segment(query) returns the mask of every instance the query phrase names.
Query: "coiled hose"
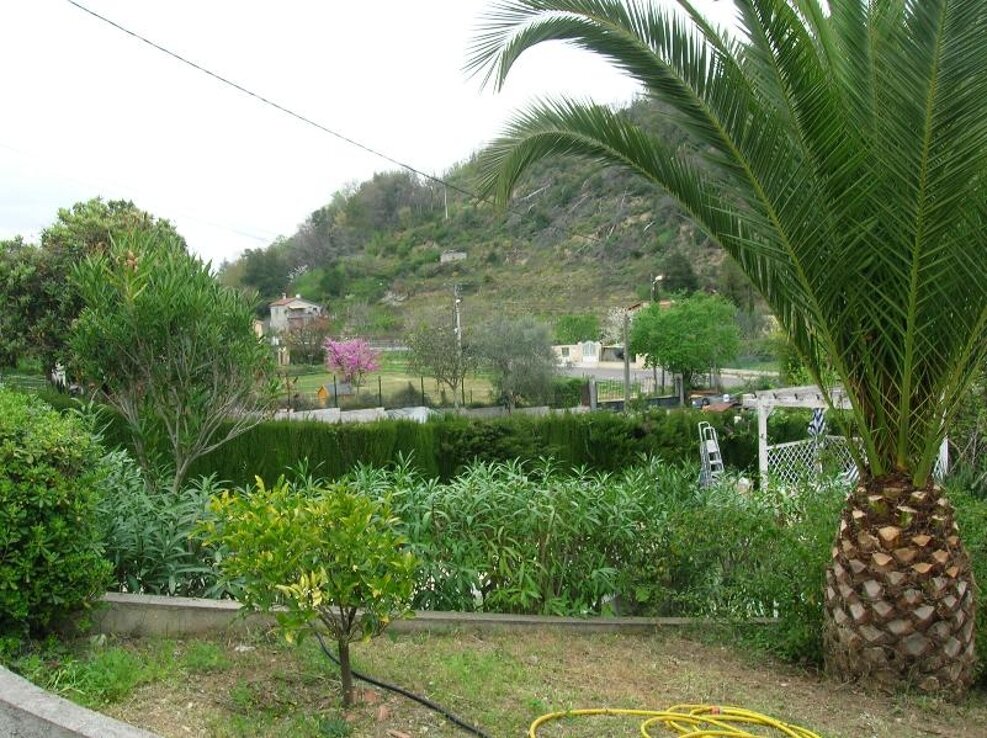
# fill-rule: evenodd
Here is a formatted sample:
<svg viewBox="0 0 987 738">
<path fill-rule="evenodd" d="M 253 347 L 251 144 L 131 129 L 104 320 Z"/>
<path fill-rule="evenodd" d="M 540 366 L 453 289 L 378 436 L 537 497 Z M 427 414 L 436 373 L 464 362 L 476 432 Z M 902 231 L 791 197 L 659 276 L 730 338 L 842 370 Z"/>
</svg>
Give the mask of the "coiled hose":
<svg viewBox="0 0 987 738">
<path fill-rule="evenodd" d="M 657 738 L 649 729 L 660 726 L 689 738 L 764 738 L 764 732 L 754 733 L 746 730 L 747 725 L 765 727 L 786 738 L 821 738 L 818 734 L 797 726 L 789 725 L 768 716 L 738 707 L 701 705 L 676 705 L 664 711 L 657 711 L 630 709 L 581 709 L 547 714 L 535 720 L 529 728 L 528 738 L 537 738 L 538 728 L 548 722 L 582 716 L 632 716 L 644 718 L 640 726 L 640 735 L 644 738 Z"/>
</svg>

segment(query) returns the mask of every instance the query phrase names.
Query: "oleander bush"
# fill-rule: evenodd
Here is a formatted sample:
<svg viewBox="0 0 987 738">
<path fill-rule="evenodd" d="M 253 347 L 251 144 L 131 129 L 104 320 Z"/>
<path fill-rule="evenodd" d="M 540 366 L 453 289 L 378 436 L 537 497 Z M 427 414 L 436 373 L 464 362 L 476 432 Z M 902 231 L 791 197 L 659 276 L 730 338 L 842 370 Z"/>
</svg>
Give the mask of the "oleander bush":
<svg viewBox="0 0 987 738">
<path fill-rule="evenodd" d="M 738 493 L 734 477 L 706 490 L 698 487 L 694 468 L 651 459 L 619 473 L 594 472 L 564 473 L 555 462 L 477 462 L 448 483 L 422 477 L 407 463 L 384 469 L 361 467 L 342 481 L 372 497 L 386 498 L 401 519 L 422 567 L 414 605 L 419 608 L 555 614 L 709 615 L 739 617 L 779 615 L 790 629 L 791 651 L 816 647 L 804 642 L 811 618 L 821 618 L 822 572 L 842 491 L 830 485 L 798 495 L 780 490 Z"/>
<path fill-rule="evenodd" d="M 228 593 L 217 575 L 215 554 L 204 546 L 195 529 L 206 513 L 210 498 L 220 486 L 212 476 L 188 482 L 177 494 L 165 484 L 147 486 L 136 463 L 122 449 L 108 453 L 104 459 L 107 475 L 97 511 L 99 524 L 105 544 L 105 556 L 112 566 L 111 589 L 123 592 L 148 594 L 204 597 L 220 597 Z"/>
<path fill-rule="evenodd" d="M 110 565 L 104 560 L 96 513 L 104 470 L 101 462 L 103 451 L 97 439 L 78 415 L 59 413 L 33 396 L 0 388 L 0 632 L 37 633 L 48 629 L 104 592 Z"/>
</svg>

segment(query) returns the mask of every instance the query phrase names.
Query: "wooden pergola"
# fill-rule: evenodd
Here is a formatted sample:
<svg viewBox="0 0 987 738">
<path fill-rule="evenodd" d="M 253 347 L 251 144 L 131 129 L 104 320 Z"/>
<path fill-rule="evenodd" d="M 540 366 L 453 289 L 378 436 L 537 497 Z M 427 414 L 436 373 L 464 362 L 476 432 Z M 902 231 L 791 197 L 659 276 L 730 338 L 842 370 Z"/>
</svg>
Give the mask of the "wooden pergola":
<svg viewBox="0 0 987 738">
<path fill-rule="evenodd" d="M 748 409 L 756 409 L 758 414 L 758 455 L 760 479 L 767 480 L 769 472 L 769 451 L 775 447 L 769 446 L 767 427 L 769 415 L 777 408 L 834 409 L 850 409 L 851 404 L 840 386 L 830 391 L 829 401 L 820 388 L 814 385 L 765 390 L 743 395 L 743 408 Z"/>
<path fill-rule="evenodd" d="M 789 456 L 802 456 L 804 461 L 808 461 L 807 449 L 818 442 L 812 439 L 770 446 L 768 442 L 767 423 L 771 412 L 777 408 L 834 409 L 851 410 L 851 404 L 842 387 L 835 387 L 830 391 L 829 400 L 817 385 L 802 386 L 760 391 L 743 395 L 743 408 L 756 409 L 758 413 L 758 457 L 760 480 L 766 480 L 771 472 L 770 464 L 772 455 L 777 458 L 782 451 L 787 451 Z M 949 470 L 948 439 L 943 439 L 933 475 L 941 481 Z M 828 435 L 829 442 L 839 443 L 843 448 L 845 463 L 852 464 L 848 443 L 854 441 Z M 853 476 L 854 469 L 851 464 L 846 471 Z"/>
</svg>

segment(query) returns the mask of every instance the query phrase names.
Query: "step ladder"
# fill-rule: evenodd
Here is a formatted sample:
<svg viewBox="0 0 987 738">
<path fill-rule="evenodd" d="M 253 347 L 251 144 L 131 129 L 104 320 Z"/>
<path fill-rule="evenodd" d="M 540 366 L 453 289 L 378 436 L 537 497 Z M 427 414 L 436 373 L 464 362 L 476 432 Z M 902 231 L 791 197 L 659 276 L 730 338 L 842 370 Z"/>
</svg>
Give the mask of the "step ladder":
<svg viewBox="0 0 987 738">
<path fill-rule="evenodd" d="M 700 443 L 701 470 L 699 480 L 700 486 L 704 488 L 711 486 L 723 473 L 724 468 L 716 431 L 708 422 L 704 421 L 698 424 Z"/>
</svg>

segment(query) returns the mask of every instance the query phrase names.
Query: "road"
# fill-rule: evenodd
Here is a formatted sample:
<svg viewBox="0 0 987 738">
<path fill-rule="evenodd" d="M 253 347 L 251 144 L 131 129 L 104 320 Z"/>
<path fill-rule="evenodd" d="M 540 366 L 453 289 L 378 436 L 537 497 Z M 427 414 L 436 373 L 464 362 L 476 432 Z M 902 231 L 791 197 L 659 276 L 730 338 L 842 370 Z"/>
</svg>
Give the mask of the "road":
<svg viewBox="0 0 987 738">
<path fill-rule="evenodd" d="M 559 368 L 560 373 L 572 377 L 578 377 L 623 380 L 624 374 L 623 368 L 611 364 L 606 366 L 578 366 Z M 734 369 L 721 369 L 721 380 L 725 389 L 743 388 L 748 382 L 762 378 L 777 378 L 778 374 L 773 371 Z M 653 369 L 636 369 L 632 367 L 630 372 L 632 381 L 638 381 L 642 380 L 650 382 L 653 376 Z M 671 384 L 672 380 L 670 375 L 666 375 L 666 384 Z"/>
</svg>

